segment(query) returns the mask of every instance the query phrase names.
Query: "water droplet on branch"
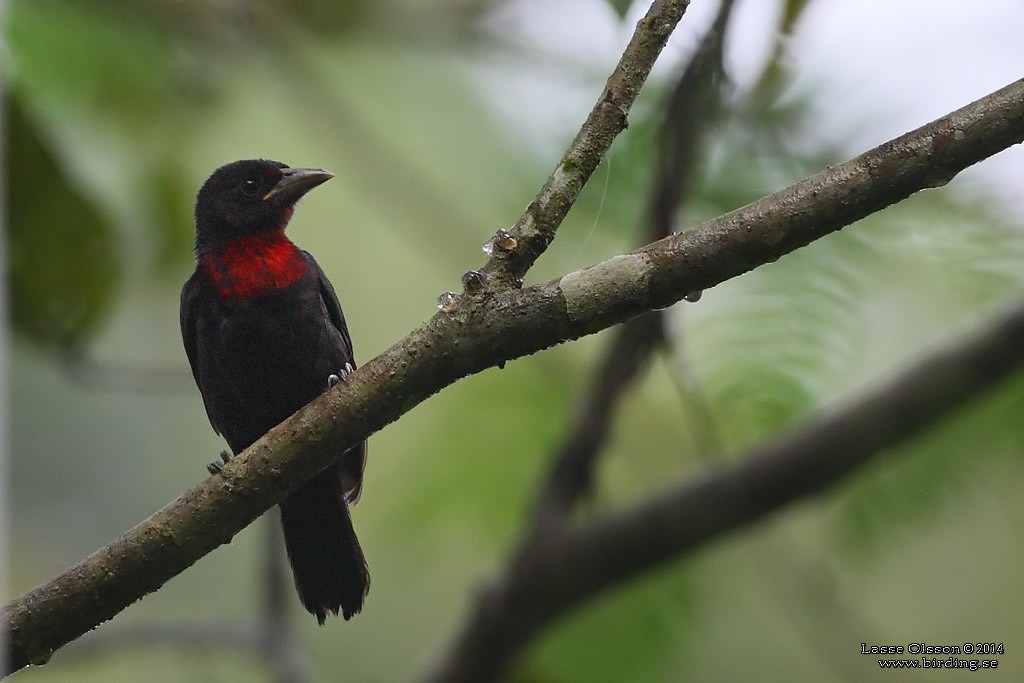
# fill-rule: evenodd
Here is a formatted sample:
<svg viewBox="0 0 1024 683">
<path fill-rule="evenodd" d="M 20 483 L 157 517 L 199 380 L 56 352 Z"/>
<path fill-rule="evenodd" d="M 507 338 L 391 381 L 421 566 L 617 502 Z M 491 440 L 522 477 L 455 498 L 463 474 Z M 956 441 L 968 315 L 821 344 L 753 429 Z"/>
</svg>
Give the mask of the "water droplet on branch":
<svg viewBox="0 0 1024 683">
<path fill-rule="evenodd" d="M 463 275 L 461 280 L 465 294 L 475 294 L 481 292 L 484 287 L 484 276 L 478 271 L 470 270 Z"/>
<path fill-rule="evenodd" d="M 504 252 L 508 252 L 514 250 L 518 244 L 517 239 L 507 230 L 503 228 L 498 230 L 492 238 L 482 246 L 484 252 L 489 256 L 493 255 L 495 249 Z"/>
<path fill-rule="evenodd" d="M 459 300 L 459 295 L 454 292 L 448 291 L 439 296 L 437 300 L 437 306 L 439 310 L 445 313 L 452 313 L 457 309 Z"/>
</svg>

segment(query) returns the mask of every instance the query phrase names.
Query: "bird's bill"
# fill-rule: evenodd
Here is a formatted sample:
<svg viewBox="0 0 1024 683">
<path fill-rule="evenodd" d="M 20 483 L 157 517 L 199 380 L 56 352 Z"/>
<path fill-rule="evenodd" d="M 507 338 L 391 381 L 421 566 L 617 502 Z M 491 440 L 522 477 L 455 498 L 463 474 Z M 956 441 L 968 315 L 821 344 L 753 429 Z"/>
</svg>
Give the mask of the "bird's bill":
<svg viewBox="0 0 1024 683">
<path fill-rule="evenodd" d="M 282 168 L 283 177 L 261 198 L 265 201 L 273 197 L 282 197 L 292 199 L 297 199 L 313 188 L 332 178 L 334 174 L 327 170 L 316 168 Z"/>
</svg>

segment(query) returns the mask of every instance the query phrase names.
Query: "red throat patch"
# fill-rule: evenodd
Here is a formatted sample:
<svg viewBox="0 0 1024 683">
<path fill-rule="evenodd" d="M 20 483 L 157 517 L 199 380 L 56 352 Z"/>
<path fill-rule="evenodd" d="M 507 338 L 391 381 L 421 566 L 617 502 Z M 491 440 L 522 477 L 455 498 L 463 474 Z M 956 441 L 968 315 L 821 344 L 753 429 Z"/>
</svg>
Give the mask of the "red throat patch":
<svg viewBox="0 0 1024 683">
<path fill-rule="evenodd" d="M 292 285 L 306 275 L 307 263 L 300 250 L 280 231 L 247 236 L 234 240 L 207 254 L 203 259 L 203 264 L 213 283 L 219 296 L 223 298 L 252 298 Z"/>
</svg>

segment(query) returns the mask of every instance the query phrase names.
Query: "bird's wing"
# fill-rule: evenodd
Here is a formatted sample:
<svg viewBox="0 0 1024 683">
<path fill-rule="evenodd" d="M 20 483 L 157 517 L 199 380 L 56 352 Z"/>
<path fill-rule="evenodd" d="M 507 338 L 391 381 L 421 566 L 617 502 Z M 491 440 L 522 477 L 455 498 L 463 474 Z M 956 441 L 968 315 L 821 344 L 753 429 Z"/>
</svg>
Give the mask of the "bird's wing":
<svg viewBox="0 0 1024 683">
<path fill-rule="evenodd" d="M 199 371 L 199 353 L 197 347 L 198 338 L 199 314 L 197 300 L 199 293 L 200 284 L 197 270 L 184 285 L 181 292 L 180 305 L 180 323 L 183 342 L 193 376 L 203 398 L 206 411 L 210 422 L 215 432 L 220 436 L 221 428 L 204 393 Z"/>
<path fill-rule="evenodd" d="M 303 250 L 303 254 L 317 280 L 321 298 L 332 324 L 340 334 L 345 354 L 352 366 L 356 366 L 354 356 L 353 346 L 339 300 L 332 285 L 311 254 Z"/>
<path fill-rule="evenodd" d="M 311 254 L 304 251 L 304 256 L 317 279 L 321 298 L 332 324 L 340 334 L 345 353 L 354 368 L 356 366 L 351 339 L 338 297 L 332 285 Z M 357 502 L 361 494 L 363 475 L 365 469 L 367 453 L 367 442 L 363 441 L 346 453 L 339 463 L 338 472 L 343 497 L 347 504 L 353 504 Z"/>
</svg>

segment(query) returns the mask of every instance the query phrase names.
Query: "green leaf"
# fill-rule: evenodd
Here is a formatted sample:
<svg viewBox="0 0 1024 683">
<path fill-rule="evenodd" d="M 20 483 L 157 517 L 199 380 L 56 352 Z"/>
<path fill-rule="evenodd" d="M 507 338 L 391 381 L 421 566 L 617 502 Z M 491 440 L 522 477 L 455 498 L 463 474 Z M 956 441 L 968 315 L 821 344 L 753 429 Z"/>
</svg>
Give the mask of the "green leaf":
<svg viewBox="0 0 1024 683">
<path fill-rule="evenodd" d="M 563 622 L 539 643 L 528 663 L 529 671 L 543 673 L 535 680 L 605 682 L 674 680 L 674 672 L 669 670 L 679 651 L 692 636 L 689 632 L 693 611 L 695 586 L 688 570 L 677 566 L 648 575 L 592 602 Z"/>
<path fill-rule="evenodd" d="M 796 24 L 802 16 L 808 4 L 808 0 L 786 0 L 783 7 L 782 18 L 780 29 L 781 35 L 791 35 Z"/>
<path fill-rule="evenodd" d="M 187 259 L 192 250 L 194 233 L 192 209 L 195 192 L 194 181 L 184 170 L 176 159 L 171 158 L 159 163 L 152 173 L 151 184 L 152 207 L 151 213 L 151 222 L 157 233 L 157 250 L 156 257 L 157 265 L 166 269 L 174 269 Z"/>
<path fill-rule="evenodd" d="M 616 13 L 620 19 L 626 18 L 625 17 L 632 4 L 632 0 L 608 0 L 609 5 Z"/>
<path fill-rule="evenodd" d="M 92 117 L 98 112 L 116 117 L 120 125 L 137 123 L 145 126 L 151 118 L 163 115 L 162 109 L 174 103 L 168 79 L 173 54 L 162 34 L 133 14 L 90 10 L 75 3 L 14 2 L 11 7 L 7 35 L 11 57 L 11 80 L 36 102 L 41 102 L 69 117 L 84 115 Z"/>
<path fill-rule="evenodd" d="M 113 231 L 100 210 L 76 187 L 25 113 L 17 96 L 10 98 L 7 137 L 9 172 L 8 188 L 10 263 L 10 293 L 14 330 L 43 345 L 67 348 L 77 345 L 95 329 L 110 306 L 119 272 L 119 264 Z"/>
</svg>

